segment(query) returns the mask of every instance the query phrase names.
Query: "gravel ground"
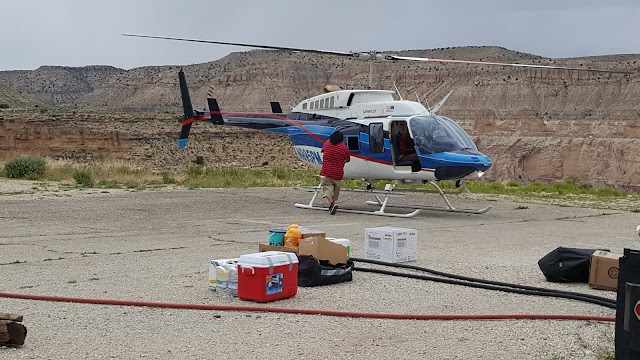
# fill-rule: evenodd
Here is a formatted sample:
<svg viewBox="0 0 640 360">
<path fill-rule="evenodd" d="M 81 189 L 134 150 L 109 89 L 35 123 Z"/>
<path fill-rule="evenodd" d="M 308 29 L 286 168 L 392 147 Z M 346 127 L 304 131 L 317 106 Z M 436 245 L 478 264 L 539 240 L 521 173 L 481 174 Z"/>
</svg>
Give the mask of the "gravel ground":
<svg viewBox="0 0 640 360">
<path fill-rule="evenodd" d="M 482 215 L 426 212 L 408 220 L 344 213 L 331 216 L 326 212 L 298 209 L 292 203 L 308 201 L 308 193 L 294 189 L 222 189 L 139 191 L 115 190 L 33 190 L 33 182 L 0 183 L 0 234 L 0 292 L 181 303 L 269 306 L 365 312 L 440 314 L 560 314 L 614 316 L 615 310 L 571 300 L 524 296 L 418 280 L 355 272 L 353 282 L 315 288 L 300 288 L 295 297 L 263 305 L 218 296 L 207 287 L 208 261 L 257 251 L 257 244 L 267 240 L 269 228 L 286 226 L 292 221 L 326 231 L 329 236 L 351 238 L 353 257 L 364 257 L 364 228 L 389 225 L 418 229 L 418 261 L 411 264 L 467 276 L 595 294 L 615 299 L 615 292 L 592 290 L 585 284 L 547 284 L 536 262 L 555 247 L 605 247 L 617 252 L 639 245 L 634 231 L 639 215 L 629 212 L 514 203 L 507 200 L 474 202 L 465 198 L 452 198 L 459 207 L 493 205 L 493 209 Z M 0 347 L 1 359 L 73 359 L 96 358 L 203 359 L 207 358 L 252 359 L 308 358 L 497 359 L 597 359 L 599 351 L 613 351 L 613 323 L 566 321 L 437 321 L 358 319 L 304 315 L 164 309 L 63 303 L 0 298 L 0 311 L 24 314 L 28 333 L 25 345 L 18 348 Z M 410 202 L 437 203 L 438 198 L 431 194 L 411 194 Z M 359 207 L 363 199 L 344 194 L 343 207 Z"/>
</svg>

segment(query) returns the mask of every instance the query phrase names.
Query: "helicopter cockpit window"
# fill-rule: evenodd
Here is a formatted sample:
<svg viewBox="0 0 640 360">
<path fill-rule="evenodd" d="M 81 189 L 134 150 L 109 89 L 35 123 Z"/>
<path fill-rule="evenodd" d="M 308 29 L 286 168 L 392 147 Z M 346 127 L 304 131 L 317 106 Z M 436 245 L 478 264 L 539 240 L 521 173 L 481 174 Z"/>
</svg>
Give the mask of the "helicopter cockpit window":
<svg viewBox="0 0 640 360">
<path fill-rule="evenodd" d="M 428 154 L 461 150 L 477 150 L 477 148 L 469 136 L 460 126 L 448 118 L 440 116 L 416 116 L 409 121 L 413 138 L 420 154 Z"/>
<path fill-rule="evenodd" d="M 369 131 L 370 151 L 373 153 L 384 153 L 384 138 L 383 123 L 373 123 L 369 125 Z"/>
</svg>

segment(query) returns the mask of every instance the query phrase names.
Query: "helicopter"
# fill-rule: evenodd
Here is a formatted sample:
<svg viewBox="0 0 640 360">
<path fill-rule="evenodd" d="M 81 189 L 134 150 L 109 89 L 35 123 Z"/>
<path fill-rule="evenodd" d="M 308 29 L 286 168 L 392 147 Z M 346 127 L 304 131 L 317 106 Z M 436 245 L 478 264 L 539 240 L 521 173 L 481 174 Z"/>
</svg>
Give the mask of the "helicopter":
<svg viewBox="0 0 640 360">
<path fill-rule="evenodd" d="M 481 178 L 492 165 L 491 159 L 479 151 L 472 139 L 453 119 L 437 114 L 452 91 L 433 107 L 427 108 L 419 102 L 394 98 L 395 91 L 366 89 L 358 90 L 345 90 L 329 85 L 324 88 L 324 93 L 301 101 L 286 114 L 277 101 L 271 102 L 272 113 L 248 112 L 222 112 L 215 98 L 207 98 L 208 112 L 194 109 L 191 102 L 184 70 L 180 69 L 178 76 L 184 112 L 182 127 L 178 144 L 181 148 L 186 146 L 193 122 L 206 121 L 218 125 L 229 125 L 287 135 L 298 157 L 311 167 L 318 169 L 322 166 L 322 146 L 333 132 L 340 130 L 352 159 L 344 166 L 344 179 L 364 180 L 368 186 L 363 190 L 341 190 L 371 196 L 375 199 L 366 203 L 380 207 L 372 211 L 339 207 L 338 211 L 397 217 L 412 217 L 425 210 L 480 214 L 486 213 L 492 206 L 476 209 L 455 208 L 437 182 L 452 179 L 455 184 L 468 192 L 463 181 Z M 552 66 L 396 56 L 391 54 L 342 52 L 263 45 L 143 35 L 122 34 L 126 36 L 240 46 L 264 49 L 332 55 L 370 60 L 458 63 L 613 73 L 635 74 L 627 71 Z M 390 200 L 407 194 L 394 191 L 401 181 L 416 184 L 431 184 L 444 202 L 445 206 L 393 204 Z M 322 189 L 318 187 L 304 188 L 314 194 L 308 204 L 296 203 L 295 207 L 329 211 L 327 207 L 314 204 Z M 409 136 L 413 156 L 406 156 L 401 151 L 401 142 Z M 374 190 L 371 184 L 379 180 L 394 181 L 385 185 L 384 190 Z M 388 212 L 387 207 L 411 209 L 409 213 Z"/>
</svg>

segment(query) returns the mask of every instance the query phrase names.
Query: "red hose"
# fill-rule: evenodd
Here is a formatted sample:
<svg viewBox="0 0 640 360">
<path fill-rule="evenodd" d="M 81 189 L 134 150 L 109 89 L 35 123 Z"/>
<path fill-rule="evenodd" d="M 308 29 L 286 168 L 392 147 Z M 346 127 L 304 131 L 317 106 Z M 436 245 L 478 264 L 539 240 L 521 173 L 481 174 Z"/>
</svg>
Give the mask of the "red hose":
<svg viewBox="0 0 640 360">
<path fill-rule="evenodd" d="M 23 294 L 17 294 L 0 292 L 0 297 L 33 300 L 111 305 L 186 309 L 201 310 L 236 311 L 285 313 L 296 314 L 319 315 L 361 318 L 402 319 L 425 320 L 488 320 L 525 319 L 534 320 L 538 319 L 551 320 L 575 320 L 592 321 L 615 322 L 615 317 L 567 315 L 504 314 L 468 315 L 442 315 L 408 314 L 363 313 L 339 311 L 307 309 L 282 308 L 272 307 L 215 305 L 167 303 L 101 299 L 79 298 Z"/>
</svg>

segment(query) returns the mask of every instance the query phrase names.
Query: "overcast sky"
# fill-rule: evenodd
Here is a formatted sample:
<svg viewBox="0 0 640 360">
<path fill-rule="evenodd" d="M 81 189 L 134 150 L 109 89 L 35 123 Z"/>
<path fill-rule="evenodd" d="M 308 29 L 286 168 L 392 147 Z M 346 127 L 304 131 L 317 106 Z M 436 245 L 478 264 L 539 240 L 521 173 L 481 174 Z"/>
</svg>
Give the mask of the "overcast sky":
<svg viewBox="0 0 640 360">
<path fill-rule="evenodd" d="M 568 57 L 627 53 L 640 54 L 640 0 L 437 0 L 268 0 L 102 0 L 3 0 L 0 9 L 0 70 L 34 69 L 42 65 L 81 66 L 90 65 L 109 65 L 126 69 L 151 65 L 178 65 L 200 63 L 218 59 L 231 52 L 249 50 L 245 48 L 125 37 L 121 33 L 143 34 L 234 42 L 262 43 L 272 45 L 345 51 L 425 49 L 455 46 L 492 45 L 548 57 Z"/>
</svg>

